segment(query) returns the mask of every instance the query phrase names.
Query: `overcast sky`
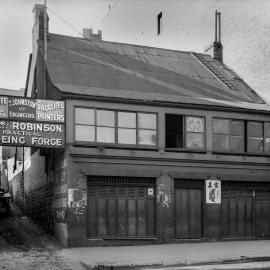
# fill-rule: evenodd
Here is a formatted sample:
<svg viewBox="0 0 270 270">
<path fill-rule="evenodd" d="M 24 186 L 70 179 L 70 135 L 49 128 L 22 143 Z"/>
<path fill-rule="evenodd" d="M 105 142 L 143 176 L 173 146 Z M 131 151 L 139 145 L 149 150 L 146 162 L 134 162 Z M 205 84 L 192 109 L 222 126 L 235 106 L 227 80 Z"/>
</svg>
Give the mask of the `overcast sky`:
<svg viewBox="0 0 270 270">
<path fill-rule="evenodd" d="M 270 100 L 270 0 L 265 0 L 47 0 L 49 18 L 49 32 L 75 36 L 80 36 L 77 32 L 57 17 L 55 13 L 81 32 L 83 28 L 101 29 L 103 33 L 103 39 L 106 40 L 160 47 L 178 50 L 204 52 L 205 48 L 214 41 L 214 14 L 215 10 L 221 11 L 222 33 L 222 41 L 224 48 L 224 62 L 235 71 L 262 96 Z M 27 0 L 0 0 L 0 88 L 18 89 L 25 87 L 28 60 L 32 44 L 32 30 L 33 20 L 32 9 L 35 3 L 43 3 L 43 1 Z M 160 36 L 156 36 L 156 16 L 161 10 L 163 14 L 163 30 Z"/>
</svg>

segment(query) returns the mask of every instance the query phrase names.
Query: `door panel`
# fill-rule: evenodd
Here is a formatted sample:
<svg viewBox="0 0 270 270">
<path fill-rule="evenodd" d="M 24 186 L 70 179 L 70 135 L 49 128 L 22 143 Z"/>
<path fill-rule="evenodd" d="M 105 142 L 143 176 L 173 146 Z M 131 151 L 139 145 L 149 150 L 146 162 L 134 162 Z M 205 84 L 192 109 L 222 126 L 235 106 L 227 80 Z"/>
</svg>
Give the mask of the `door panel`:
<svg viewBox="0 0 270 270">
<path fill-rule="evenodd" d="M 222 220 L 223 234 L 225 237 L 242 236 L 253 236 L 253 190 L 222 190 Z"/>
<path fill-rule="evenodd" d="M 88 187 L 88 237 L 143 237 L 154 236 L 155 228 L 155 201 L 154 197 L 147 197 L 147 186 L 139 187 L 133 185 L 129 186 L 123 185 L 103 185 L 99 186 L 95 185 Z"/>
<path fill-rule="evenodd" d="M 259 237 L 266 237 L 270 236 L 270 192 L 268 191 L 257 191 L 256 194 L 256 236 Z"/>
<path fill-rule="evenodd" d="M 176 188 L 175 191 L 175 234 L 176 238 L 201 238 L 202 234 L 202 189 L 190 189 Z"/>
</svg>

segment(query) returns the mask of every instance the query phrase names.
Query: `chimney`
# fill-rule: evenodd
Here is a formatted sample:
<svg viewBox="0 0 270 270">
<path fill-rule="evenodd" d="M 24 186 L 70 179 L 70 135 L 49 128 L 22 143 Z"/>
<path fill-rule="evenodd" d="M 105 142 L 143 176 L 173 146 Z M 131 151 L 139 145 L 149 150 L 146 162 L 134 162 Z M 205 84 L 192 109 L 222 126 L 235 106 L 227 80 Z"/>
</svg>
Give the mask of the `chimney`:
<svg viewBox="0 0 270 270">
<path fill-rule="evenodd" d="M 94 40 L 102 40 L 102 31 L 100 30 L 97 31 L 99 32 L 95 34 L 94 32 L 93 34 L 93 29 L 91 29 L 83 28 L 83 36 L 85 39 Z"/>
<path fill-rule="evenodd" d="M 217 11 L 215 11 L 215 39 L 213 43 L 213 58 L 218 61 L 223 62 L 223 47 L 221 41 L 221 13 Z"/>
<path fill-rule="evenodd" d="M 35 4 L 33 10 L 33 14 L 34 22 L 32 31 L 33 43 L 33 52 L 36 45 L 37 47 L 36 42 L 40 40 L 44 40 L 44 10 L 45 8 L 43 4 Z M 47 13 L 47 27 L 46 31 L 48 34 L 48 26 L 49 18 Z"/>
</svg>

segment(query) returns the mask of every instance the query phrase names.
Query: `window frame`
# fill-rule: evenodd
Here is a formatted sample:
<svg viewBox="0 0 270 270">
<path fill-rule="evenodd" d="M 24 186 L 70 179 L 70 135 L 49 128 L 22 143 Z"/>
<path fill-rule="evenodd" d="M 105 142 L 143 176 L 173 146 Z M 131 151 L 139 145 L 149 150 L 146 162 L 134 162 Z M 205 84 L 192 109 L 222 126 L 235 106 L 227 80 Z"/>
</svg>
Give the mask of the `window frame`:
<svg viewBox="0 0 270 270">
<path fill-rule="evenodd" d="M 202 151 L 206 149 L 206 117 L 204 116 L 185 115 L 184 118 L 184 124 L 183 122 L 184 128 L 184 141 L 185 149 L 188 150 L 196 150 Z M 204 132 L 188 132 L 187 129 L 187 117 L 192 117 L 201 118 L 203 119 L 204 127 Z M 203 147 L 201 148 L 188 147 L 187 144 L 187 133 L 195 133 L 204 135 L 203 138 Z"/>
<path fill-rule="evenodd" d="M 118 148 L 139 149 L 149 149 L 158 150 L 158 113 L 156 112 L 135 111 L 129 110 L 120 110 L 104 108 L 96 107 L 78 106 L 74 106 L 73 113 L 73 117 L 74 121 L 73 126 L 73 145 L 96 146 L 100 146 L 104 147 L 107 146 L 111 148 Z M 95 125 L 90 125 L 95 127 L 95 141 L 92 142 L 88 141 L 80 141 L 76 140 L 75 136 L 76 130 L 76 126 L 81 124 L 76 124 L 75 120 L 76 108 L 94 110 Z M 106 111 L 110 111 L 114 113 L 115 118 L 114 119 L 114 126 L 110 128 L 114 128 L 114 139 L 115 139 L 114 143 L 102 142 L 97 142 L 97 127 L 108 127 L 106 126 L 98 126 L 97 121 L 97 111 L 99 110 Z M 150 129 L 140 128 L 146 130 L 155 130 L 156 134 L 156 141 L 155 145 L 139 144 L 139 116 L 138 118 L 139 113 L 146 114 L 150 114 L 155 115 L 155 121 L 156 129 Z M 126 144 L 118 142 L 118 128 L 127 129 L 135 129 L 136 133 L 136 144 Z M 135 128 L 127 128 L 118 126 L 118 112 L 129 113 L 135 113 L 136 119 Z M 90 126 L 89 124 L 85 126 Z"/>
<path fill-rule="evenodd" d="M 207 127 L 206 120 L 206 116 L 190 115 L 191 114 L 185 115 L 186 114 L 169 113 L 165 113 L 165 121 L 164 125 L 165 129 L 165 150 L 169 152 L 194 152 L 205 153 L 206 151 L 206 129 L 207 131 L 206 125 Z M 179 148 L 166 147 L 166 114 L 169 114 L 181 116 L 183 117 L 182 121 L 183 139 L 183 147 L 181 148 L 177 147 Z M 187 117 L 191 117 L 202 118 L 204 122 L 204 132 L 202 133 L 199 132 L 198 134 L 202 134 L 204 135 L 203 144 L 204 144 L 202 148 L 187 147 L 187 134 L 186 119 Z M 196 133 L 194 132 L 188 132 L 191 133 Z"/>
<path fill-rule="evenodd" d="M 221 154 L 240 155 L 261 156 L 269 156 L 270 154 L 270 149 L 267 153 L 266 148 L 266 138 L 270 138 L 270 137 L 266 137 L 266 123 L 270 123 L 270 121 L 258 120 L 241 119 L 237 118 L 216 117 L 212 117 L 212 152 L 214 153 Z M 229 150 L 227 151 L 215 150 L 213 146 L 213 142 L 214 128 L 214 124 L 213 126 L 214 119 L 220 119 L 229 120 Z M 248 137 L 249 139 L 248 132 L 248 122 L 258 122 L 263 123 L 263 151 L 261 152 L 254 152 L 248 151 Z M 244 130 L 243 134 L 244 146 L 244 151 L 242 152 L 235 152 L 231 151 L 231 139 L 232 135 L 231 130 L 231 125 L 232 121 L 243 121 L 244 123 Z"/>
<path fill-rule="evenodd" d="M 212 152 L 215 153 L 221 153 L 232 154 L 239 155 L 237 154 L 242 154 L 242 155 L 246 153 L 246 134 L 245 136 L 246 130 L 245 132 L 246 126 L 246 120 L 242 119 L 234 118 L 216 117 L 212 117 Z M 232 151 L 231 144 L 231 138 L 233 137 L 237 137 L 234 135 L 232 135 L 232 121 L 243 121 L 244 127 L 243 135 L 244 145 L 243 149 L 244 148 L 242 152 L 234 151 Z M 229 138 L 229 149 L 227 150 L 215 150 L 214 147 L 214 135 L 227 135 Z M 229 132 L 228 134 L 224 134 L 214 133 L 214 121 L 215 119 L 228 120 L 229 124 Z M 239 135 L 238 137 L 240 137 Z"/>
</svg>

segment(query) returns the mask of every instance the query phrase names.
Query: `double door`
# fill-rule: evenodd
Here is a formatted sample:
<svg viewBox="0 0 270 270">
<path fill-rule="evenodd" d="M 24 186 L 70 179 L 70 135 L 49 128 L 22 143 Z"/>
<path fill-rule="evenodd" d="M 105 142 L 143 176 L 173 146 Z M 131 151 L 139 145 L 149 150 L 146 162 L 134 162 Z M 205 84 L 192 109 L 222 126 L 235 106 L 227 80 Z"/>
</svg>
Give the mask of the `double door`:
<svg viewBox="0 0 270 270">
<path fill-rule="evenodd" d="M 223 189 L 222 194 L 222 231 L 224 237 L 270 237 L 270 190 L 264 190 L 259 187 L 250 188 L 246 188 L 237 189 L 235 188 Z"/>
<path fill-rule="evenodd" d="M 134 179 L 119 177 L 111 177 L 110 179 L 96 177 L 88 182 L 88 238 L 120 238 L 153 237 L 155 233 L 155 209 L 154 186 L 151 180 L 145 179 Z"/>
</svg>

